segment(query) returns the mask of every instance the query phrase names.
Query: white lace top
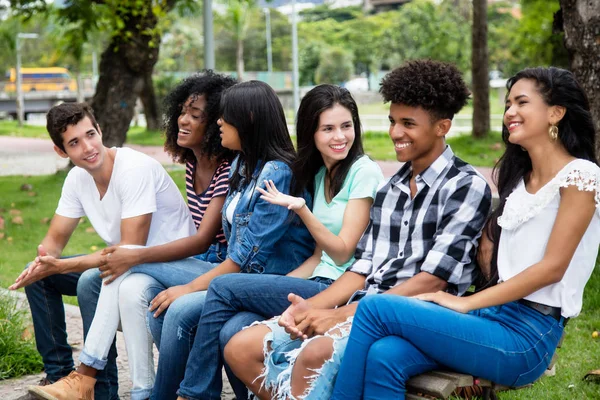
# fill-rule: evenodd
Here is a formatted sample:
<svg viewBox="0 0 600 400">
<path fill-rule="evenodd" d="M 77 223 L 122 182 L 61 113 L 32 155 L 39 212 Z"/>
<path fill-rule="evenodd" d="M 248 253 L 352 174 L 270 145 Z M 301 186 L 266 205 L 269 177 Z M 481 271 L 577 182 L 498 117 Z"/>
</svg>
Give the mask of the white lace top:
<svg viewBox="0 0 600 400">
<path fill-rule="evenodd" d="M 573 317 L 579 314 L 582 306 L 583 290 L 593 271 L 600 243 L 600 168 L 595 164 L 586 160 L 576 159 L 568 164 L 549 182 L 534 194 L 527 192 L 523 179 L 508 197 L 503 213 L 498 219 L 498 223 L 502 228 L 498 256 L 498 270 L 500 280 L 505 281 L 521 272 L 528 267 L 542 260 L 557 214 L 560 201 L 560 188 L 575 185 L 580 190 L 595 191 L 596 212 L 577 248 L 562 281 L 541 289 L 526 297 L 528 300 L 551 306 L 560 307 L 565 318 Z"/>
</svg>

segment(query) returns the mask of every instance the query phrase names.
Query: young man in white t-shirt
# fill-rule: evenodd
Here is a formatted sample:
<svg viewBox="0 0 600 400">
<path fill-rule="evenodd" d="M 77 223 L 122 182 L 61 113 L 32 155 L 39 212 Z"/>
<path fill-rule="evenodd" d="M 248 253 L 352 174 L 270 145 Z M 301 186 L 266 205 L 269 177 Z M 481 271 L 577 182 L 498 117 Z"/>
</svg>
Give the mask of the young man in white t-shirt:
<svg viewBox="0 0 600 400">
<path fill-rule="evenodd" d="M 48 231 L 37 250 L 38 256 L 17 279 L 10 289 L 25 288 L 32 313 L 38 350 L 42 355 L 47 376 L 44 383 L 51 383 L 69 374 L 73 369 L 72 353 L 66 337 L 66 327 L 62 295 L 78 295 L 86 335 L 94 315 L 102 278 L 108 273 L 99 271 L 101 252 L 69 258 L 60 258 L 63 250 L 82 217 L 86 216 L 99 236 L 109 245 L 157 245 L 195 234 L 195 228 L 186 205 L 175 183 L 157 161 L 139 152 L 125 148 L 106 148 L 102 142 L 102 134 L 90 107 L 82 103 L 64 103 L 51 109 L 47 116 L 47 128 L 55 145 L 54 149 L 62 157 L 69 158 L 75 166 L 65 180 L 57 209 Z M 116 351 L 113 344 L 106 370 L 98 375 L 95 390 L 97 400 L 117 399 Z M 118 308 L 143 308 L 131 318 L 123 318 L 123 330 L 127 326 L 145 327 L 145 316 L 144 293 L 147 283 L 135 287 L 138 293 L 129 292 L 122 302 L 131 302 Z"/>
</svg>

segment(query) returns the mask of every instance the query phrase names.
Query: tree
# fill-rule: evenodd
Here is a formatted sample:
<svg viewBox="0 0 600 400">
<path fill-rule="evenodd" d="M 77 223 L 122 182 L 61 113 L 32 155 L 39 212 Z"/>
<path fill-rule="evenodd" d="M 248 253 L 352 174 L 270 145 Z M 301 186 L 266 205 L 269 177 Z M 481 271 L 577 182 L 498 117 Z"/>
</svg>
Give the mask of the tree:
<svg viewBox="0 0 600 400">
<path fill-rule="evenodd" d="M 568 51 L 571 69 L 588 95 L 596 132 L 596 150 L 598 155 L 600 150 L 600 95 L 600 55 L 600 2 L 587 0 L 560 0 L 560 4 L 562 15 L 557 15 L 557 26 L 562 25 L 565 35 L 565 46 Z"/>
<path fill-rule="evenodd" d="M 110 40 L 101 57 L 99 72 L 99 78 L 91 104 L 95 111 L 96 117 L 103 131 L 103 141 L 108 146 L 119 146 L 124 143 L 127 131 L 132 118 L 137 97 L 141 97 L 144 104 L 147 123 L 149 128 L 158 128 L 159 118 L 151 76 L 158 57 L 160 39 L 162 31 L 159 21 L 165 20 L 166 14 L 178 3 L 191 3 L 191 0 L 69 0 L 59 11 L 59 19 L 63 24 L 80 23 L 79 33 L 87 43 L 89 34 L 103 25 L 110 33 Z M 10 0 L 14 10 L 27 18 L 41 12 L 48 13 L 52 7 L 43 0 Z"/>
<path fill-rule="evenodd" d="M 487 25 L 487 0 L 473 0 L 472 50 L 472 76 L 473 102 L 472 135 L 476 138 L 486 137 L 490 129 L 489 79 L 488 66 Z"/>
<path fill-rule="evenodd" d="M 249 22 L 252 15 L 256 10 L 256 0 L 228 0 L 224 15 L 221 19 L 223 26 L 231 27 L 230 31 L 236 44 L 236 71 L 238 80 L 243 80 L 244 70 L 244 41 L 247 34 Z"/>
<path fill-rule="evenodd" d="M 350 79 L 354 68 L 351 55 L 343 49 L 339 48 L 332 48 L 323 52 L 317 69 L 315 75 L 316 83 L 319 84 L 325 83 L 340 84 Z"/>
</svg>

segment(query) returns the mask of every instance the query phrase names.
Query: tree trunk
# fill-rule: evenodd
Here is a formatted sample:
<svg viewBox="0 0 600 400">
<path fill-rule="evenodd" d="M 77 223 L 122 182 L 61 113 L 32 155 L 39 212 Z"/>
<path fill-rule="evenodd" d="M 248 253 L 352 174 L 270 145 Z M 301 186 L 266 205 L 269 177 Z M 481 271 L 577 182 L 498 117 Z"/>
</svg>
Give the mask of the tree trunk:
<svg viewBox="0 0 600 400">
<path fill-rule="evenodd" d="M 152 0 L 146 0 L 142 6 L 147 8 L 146 13 L 140 13 L 138 9 L 123 7 L 117 11 L 125 25 L 121 35 L 114 36 L 106 50 L 102 53 L 99 71 L 99 78 L 94 96 L 91 103 L 103 134 L 103 141 L 106 146 L 122 146 L 125 141 L 127 132 L 134 112 L 137 96 L 141 92 L 144 85 L 144 77 L 151 74 L 158 57 L 158 46 L 160 38 L 156 31 L 157 18 L 152 11 Z"/>
<path fill-rule="evenodd" d="M 600 95 L 600 39 L 600 2 L 591 0 L 560 0 L 563 22 L 562 26 L 565 33 L 565 46 L 569 54 L 571 69 L 586 93 L 589 100 L 596 133 L 596 153 L 600 155 Z"/>
<path fill-rule="evenodd" d="M 243 81 L 244 69 L 244 62 L 243 55 L 244 51 L 243 44 L 243 38 L 239 37 L 238 37 L 237 41 L 236 56 L 236 65 L 237 77 L 240 82 Z"/>
<path fill-rule="evenodd" d="M 486 136 L 490 130 L 489 80 L 488 65 L 487 26 L 487 0 L 473 0 L 472 50 L 473 111 L 473 115 L 472 119 L 473 127 L 472 135 L 476 138 L 481 138 Z"/>
<path fill-rule="evenodd" d="M 144 114 L 146 122 L 146 126 L 148 130 L 160 130 L 160 115 L 152 80 L 152 72 L 147 71 L 143 80 L 143 86 L 139 96 L 144 109 Z"/>
</svg>

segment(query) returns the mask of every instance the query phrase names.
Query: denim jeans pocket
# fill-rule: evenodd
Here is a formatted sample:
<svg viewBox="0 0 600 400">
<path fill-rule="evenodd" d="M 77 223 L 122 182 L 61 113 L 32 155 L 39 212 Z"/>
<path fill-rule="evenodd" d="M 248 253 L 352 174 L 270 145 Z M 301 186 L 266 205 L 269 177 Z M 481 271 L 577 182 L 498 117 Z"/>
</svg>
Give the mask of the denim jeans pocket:
<svg viewBox="0 0 600 400">
<path fill-rule="evenodd" d="M 532 383 L 542 375 L 547 368 L 550 362 L 550 358 L 548 353 L 545 353 L 538 364 L 528 371 L 519 375 L 515 381 L 511 386 L 514 387 L 518 387 L 526 385 Z"/>
</svg>

